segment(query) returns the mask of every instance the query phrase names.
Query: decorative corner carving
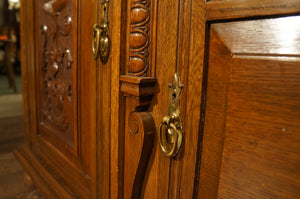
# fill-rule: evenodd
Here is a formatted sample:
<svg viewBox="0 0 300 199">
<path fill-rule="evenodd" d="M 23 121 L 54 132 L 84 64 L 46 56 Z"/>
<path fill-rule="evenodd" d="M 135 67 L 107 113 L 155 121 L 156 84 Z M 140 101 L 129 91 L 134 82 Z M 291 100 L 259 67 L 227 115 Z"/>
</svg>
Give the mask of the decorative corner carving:
<svg viewBox="0 0 300 199">
<path fill-rule="evenodd" d="M 130 7 L 130 24 L 129 47 L 129 67 L 128 69 L 129 75 L 136 76 L 146 76 L 149 72 L 150 60 L 149 62 L 150 40 L 150 36 L 151 14 L 151 0 L 131 0 Z"/>
<path fill-rule="evenodd" d="M 42 15 L 47 15 L 53 19 L 43 23 L 48 25 L 41 25 L 42 50 L 40 67 L 41 75 L 41 96 L 40 100 L 41 110 L 41 119 L 43 123 L 49 123 L 61 131 L 65 131 L 69 128 L 73 111 L 72 99 L 73 95 L 72 91 L 73 73 L 74 69 L 72 69 L 73 62 L 72 47 L 68 45 L 71 44 L 73 39 L 71 34 L 72 24 L 72 19 L 68 9 L 66 9 L 69 0 L 51 0 L 42 4 L 43 11 Z"/>
</svg>

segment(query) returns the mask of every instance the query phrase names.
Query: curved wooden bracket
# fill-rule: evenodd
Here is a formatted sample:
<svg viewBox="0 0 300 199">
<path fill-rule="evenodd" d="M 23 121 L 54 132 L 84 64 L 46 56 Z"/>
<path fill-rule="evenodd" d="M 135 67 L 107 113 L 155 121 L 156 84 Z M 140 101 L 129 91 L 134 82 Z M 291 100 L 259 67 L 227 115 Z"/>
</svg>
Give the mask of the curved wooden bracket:
<svg viewBox="0 0 300 199">
<path fill-rule="evenodd" d="M 129 117 L 128 122 L 129 126 L 130 134 L 127 138 L 126 143 L 126 152 L 130 157 L 128 157 L 126 163 L 126 167 L 129 168 L 133 175 L 129 175 L 133 178 L 129 181 L 133 182 L 132 190 L 130 195 L 132 199 L 141 198 L 142 190 L 143 185 L 148 163 L 150 159 L 151 154 L 154 143 L 155 129 L 155 124 L 151 113 L 147 112 L 132 112 Z"/>
<path fill-rule="evenodd" d="M 137 77 L 124 75 L 120 77 L 121 83 L 121 92 L 126 97 L 125 114 L 125 121 L 124 144 L 124 183 L 124 198 L 139 199 L 142 195 L 143 184 L 146 182 L 146 173 L 154 143 L 154 137 L 156 130 L 155 124 L 152 115 L 148 110 L 149 105 L 150 105 L 155 92 L 155 87 L 156 79 L 152 77 Z"/>
</svg>

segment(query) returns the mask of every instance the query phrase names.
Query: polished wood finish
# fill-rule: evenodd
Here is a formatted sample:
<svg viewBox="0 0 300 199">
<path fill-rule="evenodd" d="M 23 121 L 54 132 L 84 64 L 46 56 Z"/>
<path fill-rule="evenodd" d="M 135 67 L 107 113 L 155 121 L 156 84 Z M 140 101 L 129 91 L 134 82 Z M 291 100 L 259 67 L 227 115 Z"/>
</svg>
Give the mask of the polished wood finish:
<svg viewBox="0 0 300 199">
<path fill-rule="evenodd" d="M 91 44 L 93 24 L 100 23 L 99 12 L 102 6 L 100 2 L 79 0 L 72 2 L 64 0 L 47 2 L 57 5 L 56 9 L 64 10 L 71 18 L 70 35 L 65 35 L 59 44 L 68 48 L 61 60 L 69 60 L 63 68 L 72 67 L 74 71 L 64 72 L 58 77 L 71 84 L 70 100 L 66 102 L 61 109 L 68 120 L 68 128 L 55 126 L 66 123 L 44 121 L 58 132 L 41 135 L 41 116 L 38 104 L 48 99 L 47 88 L 41 85 L 45 76 L 41 71 L 44 48 L 41 39 L 24 41 L 26 37 L 32 38 L 31 32 L 42 38 L 39 22 L 48 18 L 47 23 L 56 23 L 59 17 L 45 14 L 42 7 L 32 1 L 25 1 L 26 9 L 22 15 L 24 20 L 34 19 L 28 8 L 36 8 L 34 13 L 44 13 L 34 23 L 28 22 L 30 29 L 23 28 L 23 41 L 36 56 L 29 55 L 23 48 L 24 76 L 24 100 L 26 119 L 27 145 L 16 152 L 35 182 L 46 176 L 50 179 L 42 181 L 44 193 L 55 194 L 51 192 L 57 185 L 62 195 L 83 198 L 109 198 L 113 199 L 130 198 L 233 198 L 288 197 L 295 198 L 299 195 L 296 177 L 299 157 L 298 128 L 299 92 L 291 88 L 298 86 L 299 72 L 296 66 L 299 61 L 299 38 L 296 26 L 287 32 L 296 34 L 292 37 L 283 36 L 284 29 L 277 24 L 292 20 L 287 15 L 296 15 L 299 11 L 299 1 L 255 1 L 222 1 L 188 0 L 180 1 L 134 0 L 110 1 L 108 18 L 111 43 L 111 53 L 106 65 L 92 59 Z M 180 113 L 183 124 L 183 145 L 175 158 L 167 158 L 162 155 L 156 136 L 157 127 L 168 111 L 169 101 L 168 85 L 176 71 L 179 75 L 183 86 L 180 98 Z M 55 103 L 41 108 L 52 110 Z M 55 80 L 53 89 L 64 90 L 65 86 L 55 87 Z M 55 78 L 59 75 L 54 66 L 53 73 Z M 280 190 L 278 186 L 286 186 L 286 190 Z"/>
<path fill-rule="evenodd" d="M 153 2 L 155 5 L 155 1 L 147 0 L 145 1 L 141 0 L 137 1 L 135 0 L 131 0 L 130 3 L 129 13 L 130 15 L 129 19 L 130 23 L 129 30 L 129 56 L 127 73 L 128 73 L 134 76 L 145 76 L 151 72 L 151 56 L 151 41 L 150 43 L 152 29 L 151 22 L 153 18 L 151 15 L 151 11 L 153 11 L 152 6 Z"/>
<path fill-rule="evenodd" d="M 147 112 L 133 112 L 129 115 L 128 122 L 128 127 L 131 134 L 126 136 L 125 137 L 126 144 L 125 145 L 124 178 L 125 183 L 124 184 L 124 198 L 139 198 L 143 197 L 142 189 L 145 182 L 147 178 L 146 173 L 147 167 L 150 160 L 151 155 L 154 143 L 155 131 L 155 125 L 151 113 Z"/>
<path fill-rule="evenodd" d="M 290 47 L 297 46 L 298 37 L 287 45 L 285 41 L 291 36 L 287 34 L 280 37 L 273 37 L 272 42 L 266 37 L 286 30 L 279 30 L 273 25 L 285 20 L 286 27 L 294 27 L 293 21 L 300 17 L 289 17 L 284 19 L 280 18 L 271 20 L 267 19 L 263 20 L 235 22 L 211 25 L 209 55 L 207 93 L 201 165 L 200 172 L 199 197 L 212 198 L 259 198 L 263 197 L 270 198 L 298 198 L 300 194 L 299 189 L 299 171 L 300 145 L 299 134 L 300 130 L 299 121 L 300 110 L 299 101 L 300 94 L 298 90 L 299 84 L 299 51 L 295 48 L 295 57 L 290 56 Z M 239 26 L 240 38 L 237 42 L 235 32 L 230 37 L 227 32 Z M 264 25 L 270 28 L 250 35 L 248 32 Z M 261 47 L 258 49 L 263 53 L 258 53 L 251 47 L 252 43 L 260 43 Z M 278 54 L 272 53 L 273 49 L 283 51 Z M 298 31 L 294 29 L 293 34 L 298 35 Z M 238 45 L 249 47 L 243 48 L 237 48 Z M 275 45 L 282 45 L 274 49 Z"/>
<path fill-rule="evenodd" d="M 299 102 L 300 92 L 296 88 L 300 86 L 299 78 L 300 72 L 298 67 L 299 62 L 282 61 L 274 60 L 258 60 L 243 58 L 234 58 L 231 71 L 230 92 L 228 92 L 227 107 L 227 118 L 220 179 L 219 186 L 219 197 L 230 197 L 232 198 L 249 197 L 292 198 L 298 198 L 300 194 L 300 172 L 298 171 L 300 154 L 300 128 L 299 123 L 300 109 Z M 284 75 L 282 73 L 282 68 L 286 69 Z M 234 172 L 234 179 L 229 175 Z M 255 76 L 255 81 L 251 78 Z M 243 75 L 246 71 L 247 75 Z M 246 89 L 243 85 L 247 85 Z M 266 71 L 269 71 L 266 76 Z"/>
<path fill-rule="evenodd" d="M 96 112 L 91 112 L 92 107 L 96 107 L 96 64 L 90 56 L 91 50 L 88 44 L 90 40 L 81 35 L 82 31 L 86 34 L 93 32 L 87 28 L 92 26 L 92 21 L 86 22 L 85 17 L 96 16 L 96 10 L 91 8 L 97 8 L 92 2 L 78 1 L 50 1 L 46 2 L 22 1 L 21 20 L 26 21 L 21 28 L 21 36 L 22 44 L 27 48 L 22 48 L 22 60 L 25 124 L 27 146 L 19 149 L 16 153 L 26 169 L 31 170 L 30 175 L 35 175 L 38 181 L 47 179 L 52 175 L 53 183 L 49 181 L 43 182 L 43 192 L 47 198 L 60 198 L 59 194 L 52 195 L 51 191 L 60 190 L 67 197 L 91 198 L 92 190 L 98 189 L 91 184 L 96 184 L 96 167 L 91 165 L 96 165 Z"/>
<path fill-rule="evenodd" d="M 209 61 L 209 67 L 207 91 L 207 100 L 205 108 L 205 118 L 203 137 L 202 139 L 201 164 L 199 182 L 198 198 L 217 198 L 221 161 L 224 138 L 225 115 L 226 97 L 224 96 L 228 89 L 228 81 L 230 69 L 227 63 L 230 63 L 231 54 L 227 47 L 223 45 L 222 41 L 212 28 L 210 35 L 212 35 L 210 39 Z"/>
<path fill-rule="evenodd" d="M 300 12 L 300 2 L 296 0 L 231 0 L 227 1 L 223 0 L 213 0 L 207 2 L 207 21 L 218 20 L 231 19 L 238 18 L 255 17 L 259 17 L 271 15 L 283 15 L 296 14 Z"/>
<path fill-rule="evenodd" d="M 125 120 L 124 140 L 125 144 L 124 149 L 124 193 L 122 194 L 124 198 L 130 198 L 135 199 L 143 197 L 142 189 L 146 182 L 148 177 L 146 173 L 154 144 L 154 140 L 156 129 L 152 114 L 148 110 L 155 92 L 155 87 L 156 79 L 152 77 L 139 77 L 128 75 L 122 75 L 120 79 L 121 81 L 121 92 L 126 97 Z"/>
<path fill-rule="evenodd" d="M 296 28 L 300 26 L 300 16 L 291 16 L 287 17 L 273 18 L 267 19 L 251 20 L 243 21 L 243 23 L 238 22 L 222 23 L 218 23 L 217 25 L 213 25 L 217 34 L 222 35 L 222 39 L 224 43 L 229 49 L 233 56 L 264 56 L 299 57 L 300 51 L 300 36 L 298 33 L 298 28 Z M 260 46 L 259 48 L 256 46 Z"/>
<path fill-rule="evenodd" d="M 31 88 L 35 88 L 34 78 L 26 78 L 29 77 L 34 77 L 34 64 L 35 66 L 34 46 L 35 42 L 34 41 L 34 11 L 33 13 L 34 7 L 33 1 L 29 0 L 30 1 L 21 1 L 20 17 L 23 22 L 24 23 L 20 23 L 20 37 L 22 45 L 21 46 L 21 53 L 22 81 L 23 102 L 24 118 L 25 139 L 28 145 L 31 146 L 32 140 L 33 126 L 37 124 L 34 119 L 35 117 L 35 112 L 33 111 L 29 112 L 29 110 L 34 110 L 35 104 L 34 92 Z"/>
<path fill-rule="evenodd" d="M 37 15 L 40 17 L 36 21 L 36 27 L 40 27 L 41 31 L 35 31 L 37 38 L 37 75 L 37 84 L 39 85 L 38 94 L 38 122 L 39 126 L 38 133 L 40 137 L 50 142 L 58 148 L 67 156 L 75 156 L 78 151 L 77 122 L 77 82 L 77 59 L 72 59 L 77 56 L 77 40 L 73 39 L 77 37 L 77 15 L 77 8 L 74 2 L 70 1 L 60 0 L 61 1 L 37 2 L 36 5 Z"/>
</svg>

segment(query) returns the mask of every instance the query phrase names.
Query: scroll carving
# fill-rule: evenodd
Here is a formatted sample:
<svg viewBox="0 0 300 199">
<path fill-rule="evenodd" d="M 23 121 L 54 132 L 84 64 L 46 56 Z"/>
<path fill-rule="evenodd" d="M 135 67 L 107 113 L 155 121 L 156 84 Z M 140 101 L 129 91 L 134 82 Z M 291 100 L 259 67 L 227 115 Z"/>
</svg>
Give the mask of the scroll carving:
<svg viewBox="0 0 300 199">
<path fill-rule="evenodd" d="M 130 9 L 130 25 L 129 48 L 129 67 L 128 69 L 129 75 L 138 76 L 146 76 L 149 72 L 149 67 L 150 63 L 149 59 L 150 43 L 150 27 L 151 19 L 150 21 L 151 11 L 151 0 L 131 0 Z"/>
<path fill-rule="evenodd" d="M 151 166 L 150 162 L 154 141 L 154 137 L 156 130 L 154 120 L 151 113 L 148 110 L 150 104 L 155 93 L 155 89 L 156 79 L 152 77 L 138 77 L 127 75 L 123 75 L 120 77 L 121 83 L 121 92 L 126 98 L 127 103 L 126 110 L 126 120 L 127 122 L 125 130 L 125 136 L 124 181 L 126 182 L 124 185 L 124 198 L 139 199 L 142 195 L 142 189 L 143 185 L 147 180 L 146 172 L 147 168 Z"/>
<path fill-rule="evenodd" d="M 151 11 L 153 0 L 130 0 L 130 12 L 128 46 L 128 61 L 125 75 L 120 76 L 121 86 L 121 92 L 126 98 L 125 117 L 126 117 L 124 137 L 125 141 L 124 160 L 124 184 L 124 198 L 138 199 L 143 197 L 142 189 L 147 180 L 147 168 L 151 166 L 151 155 L 154 144 L 154 137 L 156 130 L 154 121 L 152 115 L 148 110 L 156 90 L 155 88 L 156 78 L 151 76 L 152 71 L 151 62 L 152 51 L 151 50 L 151 33 L 152 19 Z"/>
<path fill-rule="evenodd" d="M 53 127 L 61 132 L 71 132 L 70 124 L 74 113 L 72 103 L 73 94 L 72 90 L 73 74 L 74 71 L 73 66 L 72 46 L 69 46 L 73 40 L 71 31 L 72 27 L 72 20 L 69 9 L 66 9 L 68 4 L 68 0 L 51 0 L 43 3 L 42 7 L 43 13 L 46 19 L 53 19 L 43 22 L 47 25 L 41 25 L 41 36 L 42 50 L 40 62 L 40 68 L 41 74 L 40 83 L 41 81 L 40 90 L 41 122 L 49 124 Z"/>
<path fill-rule="evenodd" d="M 129 166 L 135 172 L 132 189 L 131 194 L 130 193 L 132 199 L 137 199 L 141 198 L 142 190 L 143 185 L 147 167 L 149 162 L 152 150 L 154 144 L 155 126 L 153 118 L 150 112 L 132 112 L 129 117 L 128 124 L 129 122 L 129 127 L 132 139 L 128 139 L 128 141 L 132 141 L 132 143 L 128 143 L 132 146 L 128 148 L 127 152 L 131 154 L 134 159 Z"/>
</svg>

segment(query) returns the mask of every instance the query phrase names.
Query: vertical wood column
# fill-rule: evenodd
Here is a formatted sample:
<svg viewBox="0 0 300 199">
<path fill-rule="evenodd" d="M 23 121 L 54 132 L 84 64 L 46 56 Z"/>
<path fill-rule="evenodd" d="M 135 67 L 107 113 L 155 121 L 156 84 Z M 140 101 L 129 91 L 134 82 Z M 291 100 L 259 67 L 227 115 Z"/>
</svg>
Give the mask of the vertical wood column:
<svg viewBox="0 0 300 199">
<path fill-rule="evenodd" d="M 151 11 L 153 5 L 151 0 L 131 0 L 128 4 L 127 32 L 126 49 L 126 64 L 125 75 L 120 76 L 121 88 L 121 92 L 125 98 L 124 109 L 125 113 L 124 148 L 124 177 L 123 198 L 140 198 L 142 194 L 142 187 L 147 177 L 146 172 L 154 143 L 155 129 L 156 129 L 152 115 L 148 109 L 151 103 L 153 97 L 156 91 L 155 86 L 156 82 L 156 78 L 152 76 L 154 69 L 151 60 L 152 56 L 152 33 L 151 29 L 153 20 Z"/>
</svg>

